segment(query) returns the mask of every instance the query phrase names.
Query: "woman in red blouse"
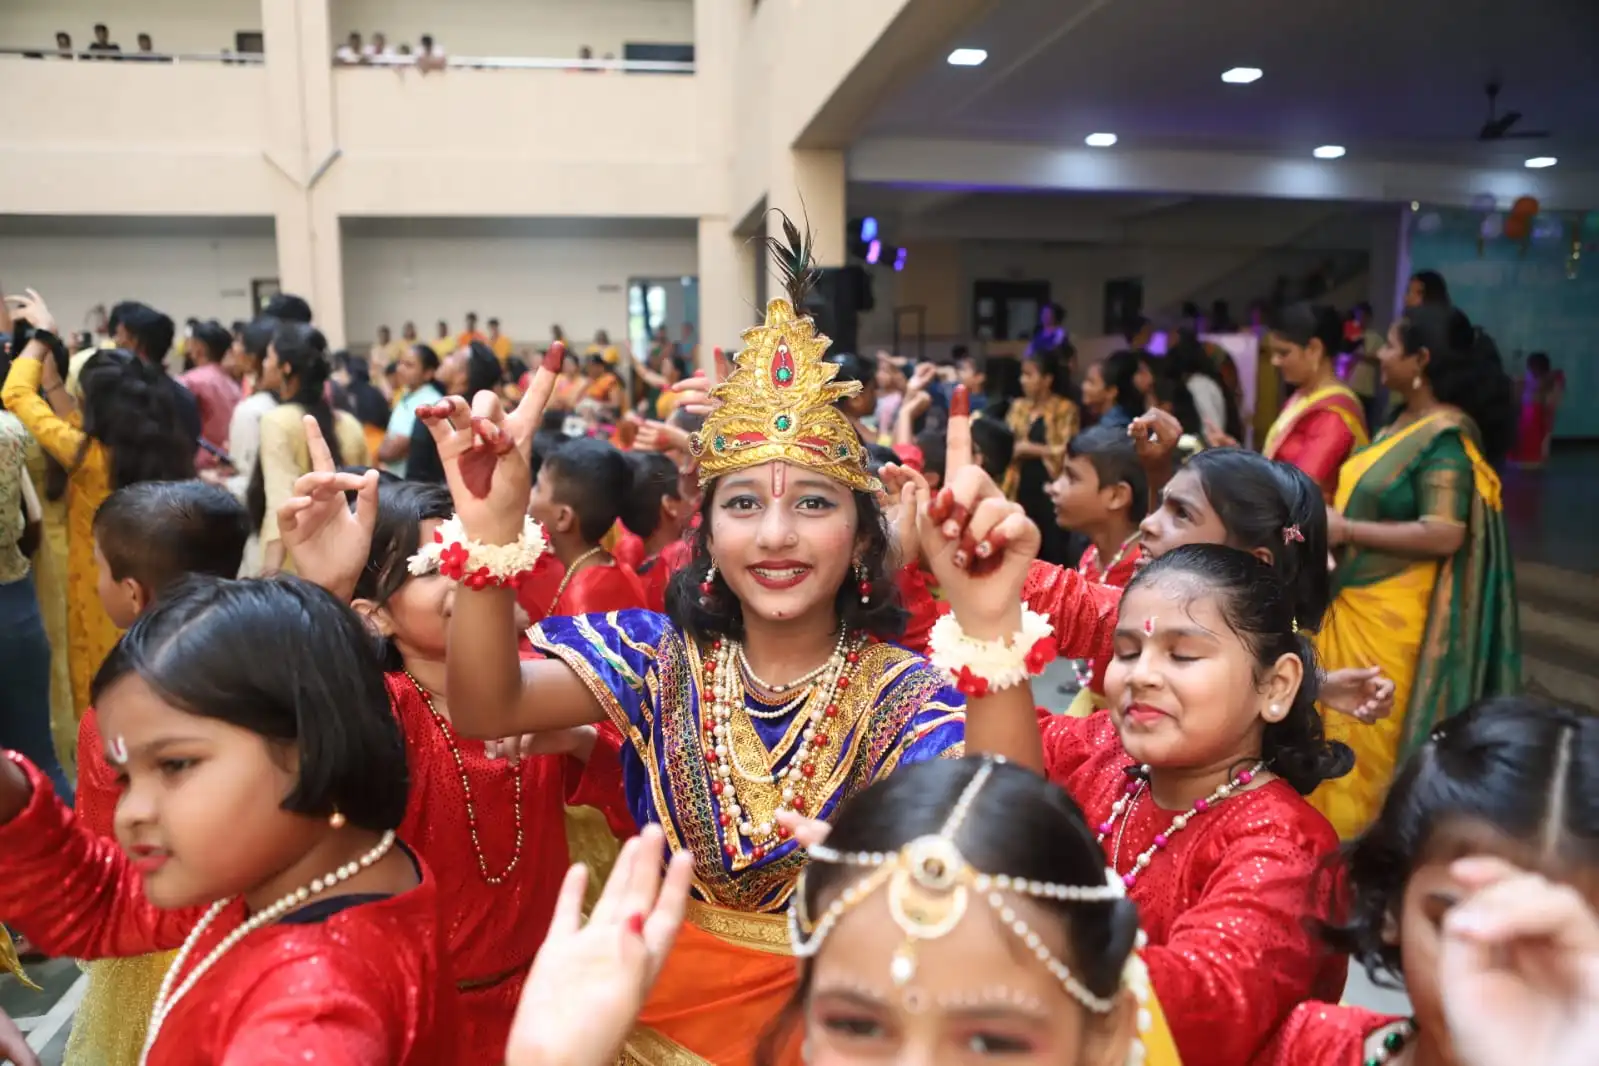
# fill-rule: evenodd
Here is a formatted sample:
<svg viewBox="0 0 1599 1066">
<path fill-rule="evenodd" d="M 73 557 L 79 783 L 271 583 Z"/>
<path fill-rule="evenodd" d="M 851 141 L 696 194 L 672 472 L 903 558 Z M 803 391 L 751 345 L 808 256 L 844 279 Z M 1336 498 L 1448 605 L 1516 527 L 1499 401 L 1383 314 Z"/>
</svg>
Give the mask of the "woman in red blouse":
<svg viewBox="0 0 1599 1066">
<path fill-rule="evenodd" d="M 1262 449 L 1265 456 L 1295 465 L 1316 481 L 1328 503 L 1336 493 L 1340 467 L 1353 451 L 1366 445 L 1369 439 L 1361 399 L 1337 378 L 1335 360 L 1343 344 L 1342 318 L 1332 308 L 1298 304 L 1284 309 L 1264 338 L 1272 363 L 1295 391 L 1269 430 Z"/>
</svg>

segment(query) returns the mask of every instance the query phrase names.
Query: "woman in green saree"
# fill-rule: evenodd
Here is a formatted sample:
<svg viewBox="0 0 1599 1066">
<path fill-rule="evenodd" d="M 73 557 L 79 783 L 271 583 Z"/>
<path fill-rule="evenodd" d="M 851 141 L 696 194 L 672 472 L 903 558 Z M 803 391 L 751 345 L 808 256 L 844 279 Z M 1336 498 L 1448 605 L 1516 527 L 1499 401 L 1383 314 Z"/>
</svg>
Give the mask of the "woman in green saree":
<svg viewBox="0 0 1599 1066">
<path fill-rule="evenodd" d="M 1403 403 L 1393 423 L 1342 465 L 1334 511 L 1329 513 L 1329 538 L 1338 550 L 1334 602 L 1316 644 L 1326 670 L 1377 665 L 1396 685 L 1392 716 L 1365 724 L 1340 714 L 1323 715 L 1328 738 L 1349 744 L 1357 755 L 1354 772 L 1320 787 L 1310 798 L 1346 840 L 1367 827 L 1385 793 L 1397 762 L 1423 743 L 1438 722 L 1483 696 L 1516 691 L 1520 683 L 1520 653 L 1513 570 L 1501 507 L 1500 482 L 1491 465 L 1504 457 L 1515 433 L 1513 393 L 1492 340 L 1452 307 L 1411 308 L 1392 327 L 1378 357 L 1386 384 Z"/>
</svg>

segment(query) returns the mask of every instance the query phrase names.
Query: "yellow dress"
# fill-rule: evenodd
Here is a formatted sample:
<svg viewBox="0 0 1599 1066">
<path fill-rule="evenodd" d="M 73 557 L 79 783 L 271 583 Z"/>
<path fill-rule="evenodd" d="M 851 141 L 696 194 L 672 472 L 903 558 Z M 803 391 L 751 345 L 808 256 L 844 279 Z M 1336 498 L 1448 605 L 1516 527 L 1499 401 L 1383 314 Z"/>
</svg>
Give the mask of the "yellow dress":
<svg viewBox="0 0 1599 1066">
<path fill-rule="evenodd" d="M 50 721 L 55 748 L 64 771 L 70 778 L 76 774 L 77 715 L 72 694 L 66 577 L 68 565 L 67 498 L 49 499 L 46 492 L 47 459 L 36 441 L 30 438 L 27 460 L 28 472 L 42 508 L 42 535 L 40 547 L 32 560 L 35 589 L 45 630 L 51 649 L 51 674 Z"/>
<path fill-rule="evenodd" d="M 96 510 L 111 492 L 109 454 L 103 445 L 87 437 L 73 421 L 57 416 L 39 393 L 42 366 L 36 358 L 15 359 L 0 398 L 47 452 L 69 470 L 66 510 L 67 536 L 66 607 L 73 712 L 78 717 L 89 704 L 91 681 L 99 666 L 121 635 L 107 614 L 97 593 L 97 569 L 94 560 L 93 520 Z"/>
</svg>

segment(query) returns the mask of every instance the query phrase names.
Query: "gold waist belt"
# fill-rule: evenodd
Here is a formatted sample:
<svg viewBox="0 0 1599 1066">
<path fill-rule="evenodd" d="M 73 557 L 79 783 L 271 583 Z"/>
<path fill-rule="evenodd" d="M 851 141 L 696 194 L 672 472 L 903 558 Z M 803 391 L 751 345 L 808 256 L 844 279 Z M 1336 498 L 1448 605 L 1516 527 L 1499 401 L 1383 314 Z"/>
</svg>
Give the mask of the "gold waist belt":
<svg viewBox="0 0 1599 1066">
<path fill-rule="evenodd" d="M 686 920 L 699 929 L 734 945 L 773 954 L 792 955 L 786 919 L 783 915 L 746 912 L 716 906 L 692 899 L 687 902 Z"/>
</svg>

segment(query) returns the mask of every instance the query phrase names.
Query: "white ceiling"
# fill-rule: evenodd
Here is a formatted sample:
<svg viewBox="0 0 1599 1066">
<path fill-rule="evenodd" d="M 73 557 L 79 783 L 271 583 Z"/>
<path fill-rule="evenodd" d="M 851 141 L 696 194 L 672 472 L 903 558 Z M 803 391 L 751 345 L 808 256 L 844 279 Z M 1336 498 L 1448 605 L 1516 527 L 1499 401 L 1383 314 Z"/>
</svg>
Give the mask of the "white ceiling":
<svg viewBox="0 0 1599 1066">
<path fill-rule="evenodd" d="M 1592 0 L 1555 0 L 1437 5 L 1391 0 L 1004 0 L 949 44 L 987 49 L 988 61 L 979 68 L 952 68 L 940 57 L 880 106 L 864 131 L 867 136 L 904 136 L 1077 145 L 1091 132 L 1116 132 L 1122 148 L 1190 148 L 1297 154 L 1322 144 L 1342 144 L 1352 159 L 1425 160 L 1476 166 L 1519 164 L 1526 156 L 1550 154 L 1567 163 L 1599 163 L 1599 83 L 1594 57 L 1599 41 L 1599 4 Z M 1551 129 L 1550 140 L 1479 143 L 1475 136 L 1488 114 L 1483 85 L 1493 75 L 1503 80 L 1499 109 L 1523 111 L 1520 129 Z M 1246 86 L 1225 85 L 1218 76 L 1232 66 L 1261 67 L 1265 78 Z"/>
</svg>

